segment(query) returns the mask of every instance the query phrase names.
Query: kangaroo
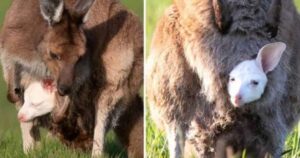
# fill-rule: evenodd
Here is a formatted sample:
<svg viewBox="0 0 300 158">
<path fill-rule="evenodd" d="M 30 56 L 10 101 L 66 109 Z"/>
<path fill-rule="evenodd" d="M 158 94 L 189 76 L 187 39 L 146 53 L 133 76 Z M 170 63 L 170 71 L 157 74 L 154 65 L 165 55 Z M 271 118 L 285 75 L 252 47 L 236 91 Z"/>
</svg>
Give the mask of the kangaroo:
<svg viewBox="0 0 300 158">
<path fill-rule="evenodd" d="M 47 1 L 43 0 L 39 1 L 32 0 L 24 2 L 20 0 L 15 0 L 7 13 L 0 37 L 1 45 L 1 59 L 4 69 L 5 79 L 9 88 L 9 95 L 14 93 L 15 87 L 19 87 L 17 83 L 18 76 L 15 73 L 15 65 L 21 65 L 21 71 L 28 71 L 33 76 L 41 80 L 50 75 L 56 83 L 58 93 L 63 96 L 73 96 L 73 94 L 81 94 L 83 83 L 87 80 L 93 82 L 93 94 L 89 96 L 96 111 L 95 117 L 94 136 L 92 155 L 99 156 L 103 154 L 104 138 L 106 132 L 130 105 L 137 96 L 143 80 L 143 30 L 138 18 L 128 11 L 117 1 L 104 0 L 86 1 L 59 0 Z M 33 124 L 26 124 L 26 127 L 22 127 L 23 139 L 31 136 L 28 131 L 33 128 Z M 78 62 L 82 61 L 86 53 L 90 57 L 87 61 L 92 64 L 83 68 L 79 66 Z M 36 140 L 32 139 L 27 142 L 23 142 L 24 152 L 32 147 Z M 82 72 L 79 76 L 74 75 L 78 71 Z M 21 101 L 18 98 L 13 96 L 12 98 Z M 27 17 L 36 17 L 34 20 Z M 25 14 L 27 18 L 21 16 Z M 139 142 L 141 147 L 143 142 Z M 32 23 L 35 24 L 33 28 Z M 69 105 L 74 107 L 78 106 Z"/>
<path fill-rule="evenodd" d="M 117 120 L 120 115 L 130 104 L 137 96 L 142 82 L 143 60 L 143 43 L 142 28 L 137 18 L 128 12 L 118 3 L 112 3 L 108 0 L 110 7 L 110 14 L 103 18 L 108 18 L 107 31 L 102 30 L 102 28 L 97 28 L 99 24 L 94 22 L 98 20 L 104 20 L 94 15 L 97 10 L 85 8 L 80 10 L 82 14 L 69 12 L 65 6 L 65 10 L 60 12 L 60 6 L 50 1 L 43 1 L 46 3 L 41 3 L 41 10 L 45 20 L 47 20 L 49 25 L 49 30 L 41 44 L 41 51 L 48 67 L 57 80 L 58 92 L 62 95 L 69 94 L 73 84 L 75 63 L 86 53 L 91 53 L 92 59 L 92 65 L 91 73 L 98 74 L 91 77 L 95 82 L 96 96 L 95 100 L 96 104 L 96 114 L 94 135 L 92 155 L 94 157 L 103 155 L 105 133 L 113 124 L 114 120 Z M 88 12 L 88 19 L 93 19 L 85 21 L 84 29 L 79 25 L 84 19 Z M 90 6 L 95 6 L 100 5 L 103 1 L 97 0 Z M 81 8 L 81 3 L 76 3 L 75 6 Z M 104 39 L 97 39 L 103 35 Z M 52 8 L 49 6 L 56 6 L 56 8 Z M 105 36 L 103 32 L 109 33 Z M 57 39 L 58 35 L 61 39 Z M 42 8 L 48 8 L 47 10 Z"/>
<path fill-rule="evenodd" d="M 228 84 L 228 92 L 230 96 L 230 100 L 232 104 L 236 107 L 240 107 L 243 105 L 260 99 L 263 94 L 268 80 L 267 78 L 267 74 L 275 69 L 279 62 L 282 54 L 286 47 L 285 43 L 278 42 L 274 43 L 268 44 L 261 48 L 256 58 L 257 59 L 243 61 L 233 68 L 234 69 L 230 72 Z"/>
<path fill-rule="evenodd" d="M 157 125 L 166 132 L 170 157 L 174 158 L 183 156 L 186 142 L 196 150 L 196 157 L 214 157 L 219 149 L 215 147 L 219 139 L 245 128 L 244 132 L 251 131 L 253 121 L 260 125 L 259 132 L 252 132 L 257 138 L 266 142 L 264 152 L 268 152 L 272 157 L 280 157 L 284 144 L 287 135 L 299 119 L 299 84 L 298 80 L 299 64 L 299 47 L 296 42 L 300 36 L 299 28 L 300 18 L 292 1 L 272 0 L 196 0 L 192 1 L 186 0 L 175 0 L 158 22 L 153 37 L 150 54 L 148 59 L 147 68 L 146 89 L 152 118 Z M 230 101 L 227 86 L 230 72 L 237 64 L 254 56 L 264 44 L 282 41 L 287 45 L 285 55 L 281 57 L 280 62 L 274 70 L 268 73 L 268 83 L 261 98 L 255 102 L 251 108 L 234 108 Z M 248 138 L 231 135 L 229 139 L 247 143 Z M 252 115 L 259 118 L 255 121 L 250 120 Z M 247 151 L 251 146 L 245 145 Z M 244 117 L 245 112 L 249 117 Z M 245 122 L 246 126 L 241 126 Z"/>
</svg>

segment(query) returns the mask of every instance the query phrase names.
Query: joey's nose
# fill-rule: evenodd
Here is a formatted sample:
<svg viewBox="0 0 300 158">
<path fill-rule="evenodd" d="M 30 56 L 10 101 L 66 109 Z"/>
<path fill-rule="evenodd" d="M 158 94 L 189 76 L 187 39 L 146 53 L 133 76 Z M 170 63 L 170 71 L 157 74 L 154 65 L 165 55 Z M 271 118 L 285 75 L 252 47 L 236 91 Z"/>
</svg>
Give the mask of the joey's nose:
<svg viewBox="0 0 300 158">
<path fill-rule="evenodd" d="M 25 119 L 25 115 L 21 114 L 18 115 L 18 120 L 22 122 L 25 122 L 26 118 Z"/>
<path fill-rule="evenodd" d="M 58 91 L 59 95 L 64 96 L 70 93 L 70 87 L 65 85 L 62 85 L 58 87 Z"/>
<path fill-rule="evenodd" d="M 237 95 L 236 97 L 235 95 L 234 102 L 236 105 L 239 105 L 242 99 L 242 96 L 241 95 Z"/>
</svg>

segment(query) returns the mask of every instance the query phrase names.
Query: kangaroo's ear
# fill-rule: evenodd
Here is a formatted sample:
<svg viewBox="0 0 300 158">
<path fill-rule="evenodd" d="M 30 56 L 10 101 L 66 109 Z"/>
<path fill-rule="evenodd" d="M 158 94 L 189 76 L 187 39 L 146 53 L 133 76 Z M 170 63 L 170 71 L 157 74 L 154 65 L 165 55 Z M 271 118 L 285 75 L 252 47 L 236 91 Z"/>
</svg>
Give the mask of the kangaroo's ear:
<svg viewBox="0 0 300 158">
<path fill-rule="evenodd" d="M 278 30 L 278 28 L 280 21 L 281 8 L 282 8 L 281 0 L 272 0 L 272 2 L 269 8 L 267 15 L 267 29 L 269 30 L 267 30 L 270 34 L 270 36 L 271 38 L 276 37 Z"/>
<path fill-rule="evenodd" d="M 74 7 L 73 11 L 71 13 L 73 17 L 74 17 L 81 21 L 79 22 L 84 22 L 87 18 L 89 9 L 90 9 L 93 4 L 94 0 L 77 0 Z"/>
<path fill-rule="evenodd" d="M 264 72 L 267 73 L 275 69 L 275 68 L 278 64 L 281 58 L 282 54 L 285 50 L 286 48 L 286 44 L 282 42 L 277 42 L 275 43 L 271 43 L 266 45 L 261 48 L 256 59 L 257 62 Z"/>
<path fill-rule="evenodd" d="M 40 0 L 40 5 L 41 13 L 45 20 L 48 21 L 49 24 L 52 25 L 56 23 L 60 22 L 60 19 L 61 20 L 64 8 L 64 4 L 63 0 Z"/>
<path fill-rule="evenodd" d="M 226 4 L 225 0 L 212 0 L 212 4 L 214 16 L 214 20 L 216 25 L 221 33 L 226 33 L 228 30 L 231 24 L 232 20 L 231 14 L 230 10 Z"/>
</svg>

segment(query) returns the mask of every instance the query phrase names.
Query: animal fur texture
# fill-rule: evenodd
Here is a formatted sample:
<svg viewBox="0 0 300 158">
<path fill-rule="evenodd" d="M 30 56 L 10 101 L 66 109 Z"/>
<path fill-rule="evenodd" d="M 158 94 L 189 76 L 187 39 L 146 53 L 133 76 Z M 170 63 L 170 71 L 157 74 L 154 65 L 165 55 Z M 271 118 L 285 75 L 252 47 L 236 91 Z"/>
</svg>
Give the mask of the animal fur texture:
<svg viewBox="0 0 300 158">
<path fill-rule="evenodd" d="M 128 142 L 128 150 L 135 150 L 137 157 L 141 157 L 142 135 L 135 137 L 131 136 L 132 133 L 141 133 L 143 123 L 141 118 L 143 114 L 141 110 L 136 110 L 137 119 L 133 119 L 132 124 L 118 124 L 119 118 L 126 114 L 127 109 L 142 106 L 142 104 L 134 105 L 143 80 L 143 30 L 139 19 L 122 6 L 117 0 L 98 0 L 92 1 L 68 0 L 64 1 L 64 11 L 60 11 L 61 3 L 52 6 L 55 14 L 45 12 L 49 3 L 54 3 L 59 1 L 40 1 L 42 5 L 36 0 L 30 0 L 25 2 L 21 0 L 14 0 L 6 16 L 0 36 L 1 48 L 1 57 L 5 79 L 9 87 L 9 95 L 12 101 L 17 103 L 23 100 L 15 96 L 14 91 L 18 86 L 18 71 L 29 73 L 31 77 L 40 80 L 51 75 L 57 82 L 58 90 L 61 95 L 68 95 L 69 103 L 66 107 L 58 107 L 66 110 L 57 110 L 63 112 L 65 119 L 54 117 L 56 112 L 52 113 L 52 120 L 38 118 L 36 123 L 24 125 L 22 129 L 23 139 L 31 138 L 28 143 L 24 141 L 24 152 L 34 145 L 34 140 L 29 133 L 36 126 L 45 124 L 52 131 L 68 144 L 85 148 L 90 148 L 93 142 L 93 156 L 99 156 L 103 154 L 105 134 L 109 128 L 115 128 L 119 126 L 127 130 Z M 21 64 L 21 70 L 14 68 Z M 138 147 L 138 152 L 135 148 Z"/>
<path fill-rule="evenodd" d="M 250 155 L 255 155 L 259 153 L 268 154 L 274 157 L 280 157 L 286 137 L 299 118 L 299 85 L 298 80 L 299 62 L 295 59 L 299 59 L 299 47 L 296 43 L 300 37 L 300 33 L 297 28 L 300 23 L 298 14 L 292 1 L 268 0 L 199 0 L 192 1 L 183 0 L 175 0 L 173 5 L 168 8 L 158 23 L 152 42 L 151 53 L 148 60 L 147 71 L 147 91 L 152 119 L 166 131 L 171 157 L 180 157 L 183 151 L 185 140 L 195 148 L 197 157 L 217 157 L 228 146 L 234 145 L 232 141 L 236 140 L 235 153 L 249 147 Z M 252 103 L 251 109 L 243 108 L 234 111 L 230 103 L 226 85 L 229 72 L 240 62 L 251 58 L 264 45 L 276 41 L 282 41 L 287 44 L 287 48 L 277 68 L 268 74 L 268 84 L 264 94 L 260 100 Z M 250 150 L 254 145 L 248 142 L 253 139 L 259 141 L 254 150 Z M 216 148 L 216 143 L 224 140 L 223 146 Z M 257 125 L 258 131 L 251 130 L 253 124 Z M 249 117 L 245 117 L 246 113 Z"/>
</svg>

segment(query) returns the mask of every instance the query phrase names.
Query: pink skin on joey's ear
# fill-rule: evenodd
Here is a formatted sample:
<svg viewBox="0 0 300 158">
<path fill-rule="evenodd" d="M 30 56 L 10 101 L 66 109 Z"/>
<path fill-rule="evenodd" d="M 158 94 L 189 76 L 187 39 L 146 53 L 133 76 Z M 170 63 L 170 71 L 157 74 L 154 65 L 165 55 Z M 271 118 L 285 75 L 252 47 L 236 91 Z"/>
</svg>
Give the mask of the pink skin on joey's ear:
<svg viewBox="0 0 300 158">
<path fill-rule="evenodd" d="M 282 42 L 277 42 L 273 43 L 267 44 L 260 49 L 257 57 L 256 60 L 258 64 L 261 68 L 266 74 L 271 71 L 273 71 L 278 64 L 280 60 L 282 55 L 286 48 L 286 44 Z"/>
<path fill-rule="evenodd" d="M 56 91 L 56 87 L 55 89 L 56 86 L 54 84 L 54 80 L 50 79 L 45 79 L 41 82 L 43 83 L 43 88 L 49 91 L 50 93 Z"/>
</svg>

